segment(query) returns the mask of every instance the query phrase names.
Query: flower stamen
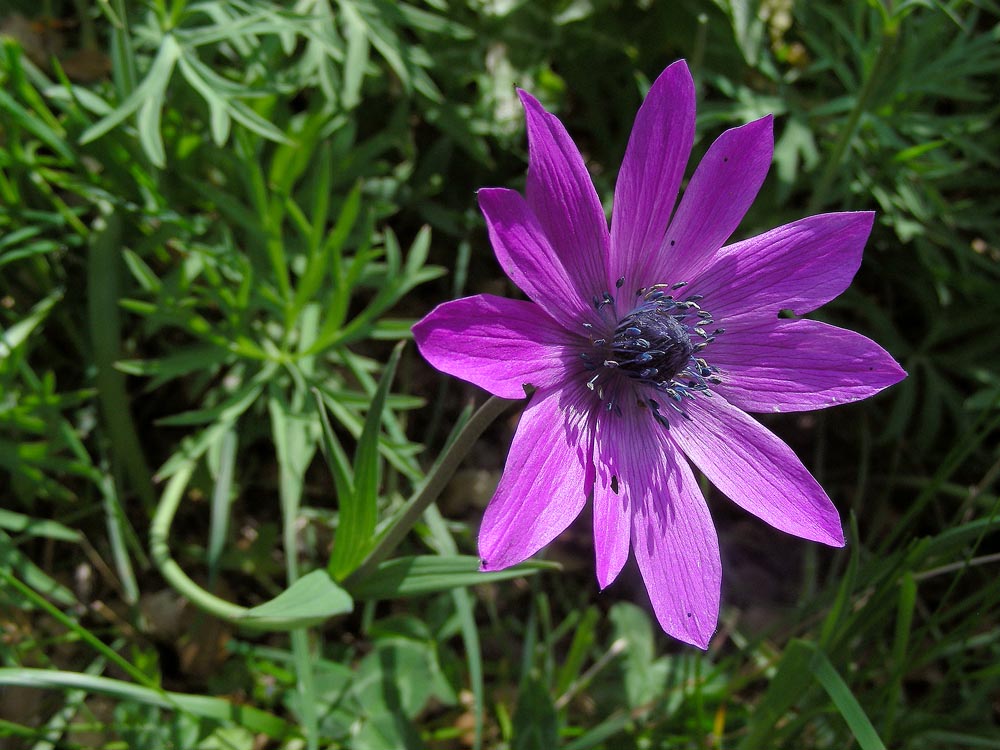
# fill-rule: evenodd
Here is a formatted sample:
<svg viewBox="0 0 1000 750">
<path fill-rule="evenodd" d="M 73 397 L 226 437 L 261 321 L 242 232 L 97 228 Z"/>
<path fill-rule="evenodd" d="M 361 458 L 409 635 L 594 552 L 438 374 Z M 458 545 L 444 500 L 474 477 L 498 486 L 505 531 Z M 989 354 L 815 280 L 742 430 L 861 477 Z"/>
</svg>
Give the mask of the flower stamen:
<svg viewBox="0 0 1000 750">
<path fill-rule="evenodd" d="M 711 313 L 699 307 L 703 296 L 696 293 L 677 300 L 672 293 L 686 286 L 688 282 L 678 282 L 671 285 L 659 284 L 637 290 L 635 307 L 619 319 L 610 319 L 609 314 L 615 311 L 616 299 L 608 292 L 593 297 L 594 307 L 607 326 L 599 334 L 592 323 L 583 323 L 590 337 L 592 350 L 580 354 L 586 370 L 593 373 L 587 382 L 588 389 L 595 392 L 608 411 L 620 412 L 615 399 L 624 387 L 636 389 L 638 404 L 648 409 L 659 424 L 669 427 L 669 421 L 659 401 L 637 392 L 648 388 L 665 395 L 664 406 L 690 420 L 683 406 L 684 400 L 699 393 L 707 397 L 712 395 L 710 386 L 721 383 L 717 368 L 710 365 L 701 355 L 702 350 L 725 332 L 723 328 L 707 329 L 715 322 Z M 624 284 L 624 277 L 615 282 L 619 290 Z"/>
</svg>

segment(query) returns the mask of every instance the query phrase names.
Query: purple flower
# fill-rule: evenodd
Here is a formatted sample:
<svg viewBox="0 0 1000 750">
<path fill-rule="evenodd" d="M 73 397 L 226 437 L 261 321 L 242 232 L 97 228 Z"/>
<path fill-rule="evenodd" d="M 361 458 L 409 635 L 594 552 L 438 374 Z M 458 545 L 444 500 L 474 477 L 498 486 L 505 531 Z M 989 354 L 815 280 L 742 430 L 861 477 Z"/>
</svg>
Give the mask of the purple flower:
<svg viewBox="0 0 1000 750">
<path fill-rule="evenodd" d="M 525 195 L 501 188 L 480 189 L 478 198 L 499 263 L 531 302 L 479 295 L 442 304 L 413 328 L 420 351 L 433 366 L 508 399 L 523 398 L 525 384 L 536 388 L 520 420 L 500 483 L 485 513 L 478 541 L 483 570 L 498 570 L 525 560 L 567 528 L 592 495 L 597 577 L 602 589 L 614 580 L 633 550 L 661 627 L 672 636 L 705 649 L 717 625 L 722 570 L 716 531 L 689 461 L 734 502 L 780 530 L 835 547 L 845 544 L 838 512 L 827 495 L 787 445 L 746 413 L 815 410 L 868 397 L 906 376 L 885 350 L 861 335 L 813 320 L 779 318 L 781 309 L 805 315 L 845 291 L 856 271 L 874 218 L 872 212 L 830 213 L 799 220 L 746 240 L 726 245 L 765 179 L 773 154 L 772 115 L 724 132 L 702 159 L 675 210 L 675 203 L 695 134 L 695 91 L 687 65 L 680 60 L 660 74 L 638 112 L 616 186 L 611 231 L 582 157 L 560 122 L 526 92 L 519 92 L 526 114 L 530 154 Z"/>
</svg>

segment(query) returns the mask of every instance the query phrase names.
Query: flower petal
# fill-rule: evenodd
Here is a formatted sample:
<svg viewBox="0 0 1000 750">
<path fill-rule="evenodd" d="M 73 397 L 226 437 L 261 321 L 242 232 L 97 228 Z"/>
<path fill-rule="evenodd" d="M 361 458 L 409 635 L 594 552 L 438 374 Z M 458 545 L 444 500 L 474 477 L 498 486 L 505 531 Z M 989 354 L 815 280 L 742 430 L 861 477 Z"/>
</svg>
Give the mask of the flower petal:
<svg viewBox="0 0 1000 750">
<path fill-rule="evenodd" d="M 693 80 L 685 62 L 680 60 L 668 67 L 654 82 L 637 114 L 615 188 L 611 228 L 611 279 L 627 278 L 627 288 L 639 288 L 648 282 L 635 273 L 647 267 L 651 250 L 660 247 L 676 201 L 678 191 L 694 140 L 695 126 L 695 92 Z"/>
<path fill-rule="evenodd" d="M 485 217 L 492 245 L 501 266 L 512 281 L 555 320 L 574 333 L 582 333 L 581 322 L 594 317 L 594 309 L 588 298 L 582 296 L 554 250 L 539 222 L 521 195 L 513 190 L 498 188 L 480 189 L 477 194 L 480 207 Z"/>
<path fill-rule="evenodd" d="M 676 214 L 670 224 L 660 251 L 655 257 L 654 278 L 647 278 L 648 283 L 671 281 L 691 281 L 736 230 L 756 196 L 767 174 L 773 155 L 773 115 L 767 115 L 761 119 L 727 130 L 712 145 L 698 166 L 684 193 Z"/>
<path fill-rule="evenodd" d="M 552 389 L 535 393 L 520 419 L 499 485 L 484 514 L 479 536 L 479 551 L 483 571 L 499 570 L 524 561 L 562 532 L 580 513 L 593 484 L 593 431 L 583 393 L 565 389 Z"/>
<path fill-rule="evenodd" d="M 523 385 L 528 384 L 540 389 L 555 386 L 565 379 L 568 366 L 577 360 L 572 337 L 535 304 L 488 295 L 478 295 L 441 304 L 412 328 L 420 353 L 436 369 L 472 383 L 497 396 L 514 399 L 525 397 Z"/>
<path fill-rule="evenodd" d="M 737 504 L 778 529 L 800 537 L 834 546 L 844 546 L 844 537 L 837 509 L 818 483 L 786 444 L 749 416 L 717 395 L 710 399 L 699 396 L 683 401 L 690 420 L 674 414 L 670 417 L 670 437 L 720 491 Z"/>
<path fill-rule="evenodd" d="M 889 354 L 876 343 L 857 333 L 816 321 L 804 320 L 756 320 L 753 325 L 735 329 L 729 326 L 710 348 L 712 363 L 720 368 L 723 383 L 712 388 L 740 409 L 753 412 L 786 412 L 818 409 L 866 398 L 903 379 L 907 375 Z"/>
<path fill-rule="evenodd" d="M 631 522 L 630 497 L 633 491 L 632 484 L 634 477 L 643 477 L 648 470 L 645 464 L 637 467 L 634 460 L 638 455 L 645 459 L 645 447 L 642 443 L 642 435 L 634 430 L 635 419 L 628 411 L 618 414 L 602 410 L 597 415 L 594 456 L 595 470 L 595 483 L 593 493 L 593 517 L 596 571 L 598 582 L 602 589 L 611 584 L 617 577 L 628 558 Z M 637 454 L 636 442 L 644 450 Z"/>
<path fill-rule="evenodd" d="M 705 649 L 717 626 L 722 573 L 718 542 L 712 519 L 697 483 L 685 459 L 669 441 L 663 428 L 648 418 L 647 422 L 644 473 L 637 474 L 627 485 L 632 507 L 632 546 L 655 613 L 662 628 L 671 636 Z"/>
<path fill-rule="evenodd" d="M 811 216 L 782 226 L 757 236 L 723 248 L 690 288 L 705 297 L 702 303 L 728 330 L 731 316 L 743 315 L 773 319 L 781 309 L 790 309 L 800 315 L 811 311 L 839 295 L 847 288 L 859 267 L 864 246 L 870 232 L 874 216 L 873 212 L 844 212 Z"/>
<path fill-rule="evenodd" d="M 607 266 L 609 253 L 609 232 L 602 206 L 580 153 L 560 121 L 548 112 L 528 92 L 518 91 L 525 110 L 529 144 L 529 166 L 526 184 L 526 199 L 583 299 L 590 299 L 609 290 Z"/>
</svg>

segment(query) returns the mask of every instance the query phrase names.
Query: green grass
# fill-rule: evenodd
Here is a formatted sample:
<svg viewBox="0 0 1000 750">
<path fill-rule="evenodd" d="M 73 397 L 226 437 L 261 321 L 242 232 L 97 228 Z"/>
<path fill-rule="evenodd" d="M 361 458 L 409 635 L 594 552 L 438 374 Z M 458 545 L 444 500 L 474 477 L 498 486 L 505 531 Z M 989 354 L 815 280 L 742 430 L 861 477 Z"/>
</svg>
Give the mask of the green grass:
<svg viewBox="0 0 1000 750">
<path fill-rule="evenodd" d="M 1000 108 L 1000 8 L 991 0 L 924 2 L 555 2 L 328 0 L 225 0 L 14 3 L 0 36 L 0 746 L 7 748 L 572 748 L 1000 748 L 1000 577 L 1000 452 L 1000 244 Z M 501 467 L 511 429 L 495 404 L 470 419 L 472 391 L 431 371 L 407 341 L 411 324 L 441 301 L 472 292 L 513 293 L 493 259 L 473 194 L 481 186 L 523 187 L 527 144 L 513 86 L 528 88 L 561 117 L 583 150 L 607 208 L 634 114 L 651 79 L 679 57 L 689 60 L 699 90 L 695 160 L 721 130 L 771 111 L 776 115 L 774 167 L 739 233 L 743 237 L 817 211 L 877 210 L 877 221 L 855 284 L 819 316 L 874 337 L 900 360 L 910 377 L 877 399 L 832 411 L 771 420 L 843 510 L 849 541 L 846 550 L 819 549 L 752 523 L 710 494 L 727 570 L 720 628 L 707 653 L 676 644 L 656 628 L 634 570 L 599 594 L 584 520 L 536 563 L 485 578 L 476 573 L 474 536 L 490 474 Z M 471 434 L 483 435 L 438 506 L 429 505 L 456 461 L 435 459 Z"/>
</svg>

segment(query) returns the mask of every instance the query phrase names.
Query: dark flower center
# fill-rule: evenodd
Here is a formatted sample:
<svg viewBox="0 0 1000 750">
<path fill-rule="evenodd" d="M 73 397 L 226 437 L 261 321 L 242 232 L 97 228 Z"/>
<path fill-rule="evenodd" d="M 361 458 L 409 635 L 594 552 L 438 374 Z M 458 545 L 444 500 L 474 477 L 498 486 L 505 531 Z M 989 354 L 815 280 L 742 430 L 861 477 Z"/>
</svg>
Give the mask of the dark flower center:
<svg viewBox="0 0 1000 750">
<path fill-rule="evenodd" d="M 618 304 L 610 292 L 594 300 L 594 307 L 606 323 L 603 333 L 591 324 L 584 324 L 590 334 L 591 348 L 580 355 L 586 370 L 592 373 L 587 383 L 609 411 L 620 411 L 619 400 L 633 394 L 640 406 L 649 409 L 659 423 L 670 426 L 660 410 L 659 393 L 668 406 L 685 417 L 683 398 L 693 398 L 695 393 L 711 396 L 710 384 L 721 383 L 717 368 L 710 366 L 699 353 L 725 330 L 718 328 L 708 334 L 704 327 L 714 323 L 712 315 L 699 307 L 700 294 L 677 299 L 671 294 L 687 284 L 679 283 L 670 287 L 660 286 L 638 290 L 632 309 L 619 319 L 615 313 Z"/>
<path fill-rule="evenodd" d="M 669 380 L 686 367 L 695 349 L 686 326 L 671 314 L 650 306 L 642 306 L 624 317 L 618 324 L 610 344 L 608 361 L 616 361 L 619 369 L 630 377 L 641 382 L 652 383 Z"/>
</svg>

